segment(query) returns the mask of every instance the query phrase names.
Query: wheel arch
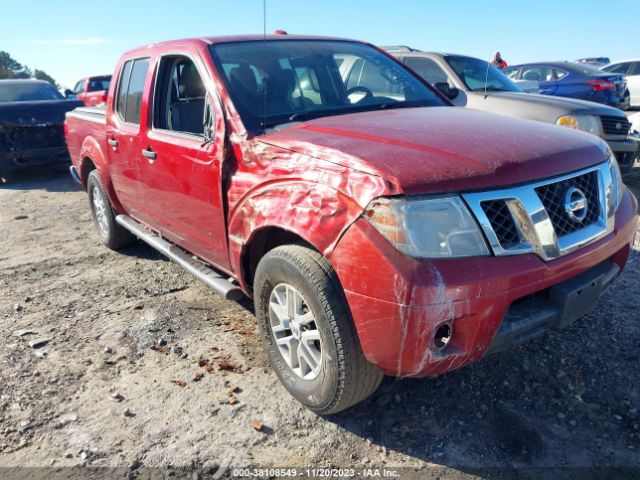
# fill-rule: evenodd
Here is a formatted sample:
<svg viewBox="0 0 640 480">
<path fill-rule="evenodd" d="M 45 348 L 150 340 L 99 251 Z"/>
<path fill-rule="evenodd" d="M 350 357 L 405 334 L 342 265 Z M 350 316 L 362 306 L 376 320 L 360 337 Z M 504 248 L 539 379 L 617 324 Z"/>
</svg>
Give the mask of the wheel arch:
<svg viewBox="0 0 640 480">
<path fill-rule="evenodd" d="M 80 158 L 79 171 L 83 186 L 86 192 L 88 177 L 92 170 L 97 170 L 106 193 L 112 206 L 119 212 L 123 212 L 124 210 L 118 199 L 112 184 L 109 165 L 101 147 L 97 140 L 94 137 L 88 136 L 83 141 L 79 157 Z"/>
<path fill-rule="evenodd" d="M 344 232 L 359 217 L 363 209 L 356 201 L 335 189 L 326 185 L 300 180 L 273 184 L 249 194 L 234 206 L 229 221 L 229 245 L 231 265 L 243 287 L 247 292 L 251 290 L 253 275 L 260 259 L 271 249 L 286 244 L 304 244 L 325 256 L 329 255 Z"/>
</svg>

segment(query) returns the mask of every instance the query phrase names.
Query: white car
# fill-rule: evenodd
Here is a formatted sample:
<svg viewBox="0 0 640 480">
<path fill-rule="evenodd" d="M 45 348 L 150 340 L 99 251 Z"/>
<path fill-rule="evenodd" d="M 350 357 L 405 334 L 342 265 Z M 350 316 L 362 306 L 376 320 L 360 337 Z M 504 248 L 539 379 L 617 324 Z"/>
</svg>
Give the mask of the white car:
<svg viewBox="0 0 640 480">
<path fill-rule="evenodd" d="M 640 107 L 640 59 L 632 59 L 628 60 L 614 62 L 601 68 L 601 70 L 611 73 L 615 73 L 624 74 L 626 77 L 628 89 L 630 93 L 630 105 L 633 107 Z"/>
</svg>

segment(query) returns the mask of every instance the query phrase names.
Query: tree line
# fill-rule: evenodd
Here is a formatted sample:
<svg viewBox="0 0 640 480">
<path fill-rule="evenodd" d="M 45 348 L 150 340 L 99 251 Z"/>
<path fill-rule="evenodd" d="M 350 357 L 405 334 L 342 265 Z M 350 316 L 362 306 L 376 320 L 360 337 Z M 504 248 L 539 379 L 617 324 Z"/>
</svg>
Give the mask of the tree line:
<svg viewBox="0 0 640 480">
<path fill-rule="evenodd" d="M 55 79 L 42 70 L 37 69 L 31 70 L 28 66 L 24 65 L 12 58 L 8 52 L 0 51 L 0 79 L 24 79 L 33 78 L 49 82 L 57 88 L 58 86 Z"/>
</svg>

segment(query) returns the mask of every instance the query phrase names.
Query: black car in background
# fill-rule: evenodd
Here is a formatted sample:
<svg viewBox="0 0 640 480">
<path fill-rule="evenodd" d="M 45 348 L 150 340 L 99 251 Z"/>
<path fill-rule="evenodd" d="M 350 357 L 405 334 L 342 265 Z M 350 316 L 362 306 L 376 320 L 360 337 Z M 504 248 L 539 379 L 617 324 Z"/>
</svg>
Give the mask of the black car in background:
<svg viewBox="0 0 640 480">
<path fill-rule="evenodd" d="M 65 113 L 83 104 L 80 102 L 67 100 L 48 82 L 29 79 L 25 80 L 0 80 L 0 178 L 6 178 L 6 174 L 25 168 L 62 163 L 69 163 L 69 159 L 64 136 L 63 125 Z"/>
<path fill-rule="evenodd" d="M 538 83 L 540 94 L 574 98 L 596 102 L 615 107 L 624 110 L 629 108 L 630 102 L 630 95 L 624 75 L 604 72 L 591 65 L 568 62 L 541 62 L 509 66 L 503 72 L 513 80 L 524 80 Z"/>
</svg>

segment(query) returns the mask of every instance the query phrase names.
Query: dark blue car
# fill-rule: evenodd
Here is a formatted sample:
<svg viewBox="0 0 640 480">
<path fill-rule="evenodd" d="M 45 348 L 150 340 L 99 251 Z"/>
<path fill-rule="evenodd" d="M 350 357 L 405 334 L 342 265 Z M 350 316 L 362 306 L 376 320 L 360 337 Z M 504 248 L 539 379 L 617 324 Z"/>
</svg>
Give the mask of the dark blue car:
<svg viewBox="0 0 640 480">
<path fill-rule="evenodd" d="M 539 88 L 539 93 L 549 95 L 568 97 L 592 101 L 623 109 L 628 109 L 630 104 L 630 97 L 624 75 L 607 73 L 589 65 L 566 62 L 545 62 L 516 65 L 508 67 L 503 72 L 514 81 L 538 82 Z"/>
</svg>

